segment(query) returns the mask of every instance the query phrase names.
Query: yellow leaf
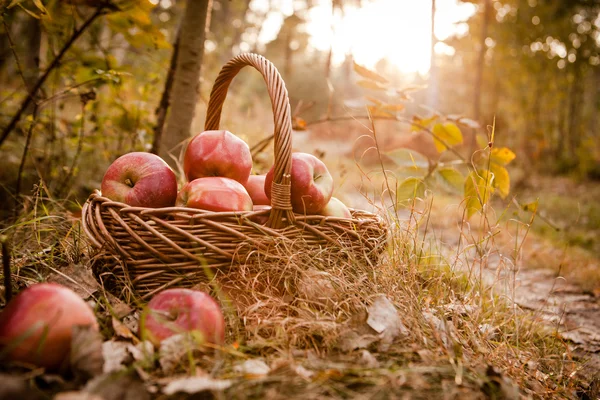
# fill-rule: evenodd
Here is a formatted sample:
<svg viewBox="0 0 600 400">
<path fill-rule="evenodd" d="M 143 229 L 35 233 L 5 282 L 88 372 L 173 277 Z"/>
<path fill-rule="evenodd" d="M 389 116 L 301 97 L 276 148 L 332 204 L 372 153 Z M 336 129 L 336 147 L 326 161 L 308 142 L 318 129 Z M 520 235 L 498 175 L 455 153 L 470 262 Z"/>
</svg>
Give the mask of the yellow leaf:
<svg viewBox="0 0 600 400">
<path fill-rule="evenodd" d="M 386 118 L 395 117 L 395 115 L 388 112 L 378 106 L 374 106 L 371 105 L 367 106 L 367 107 L 369 115 L 373 118 L 374 117 Z"/>
<path fill-rule="evenodd" d="M 536 201 L 522 205 L 522 209 L 529 212 L 536 213 L 538 209 L 538 206 L 539 202 L 537 199 Z"/>
<path fill-rule="evenodd" d="M 384 103 L 376 98 L 369 96 L 365 96 L 365 97 L 367 100 L 372 102 L 378 106 L 382 105 Z"/>
<path fill-rule="evenodd" d="M 493 148 L 491 154 L 491 161 L 497 164 L 504 166 L 510 163 L 516 156 L 513 151 L 506 147 L 500 148 Z"/>
<path fill-rule="evenodd" d="M 425 185 L 422 179 L 414 177 L 410 177 L 406 179 L 397 187 L 396 196 L 398 203 L 402 203 L 407 200 L 411 200 L 415 198 L 423 198 L 425 193 Z"/>
<path fill-rule="evenodd" d="M 293 117 L 292 120 L 292 129 L 299 131 L 307 130 L 306 129 L 306 125 L 307 125 L 305 120 L 299 117 Z"/>
<path fill-rule="evenodd" d="M 360 80 L 356 84 L 360 86 L 367 89 L 374 90 L 382 91 L 386 90 L 386 88 L 373 81 L 365 80 Z"/>
<path fill-rule="evenodd" d="M 464 176 L 457 170 L 453 168 L 449 167 L 444 167 L 437 170 L 438 175 L 442 178 L 442 181 L 448 185 L 453 189 L 459 190 L 463 188 L 465 180 Z"/>
<path fill-rule="evenodd" d="M 382 108 L 383 110 L 388 111 L 394 113 L 404 110 L 405 106 L 404 104 L 386 104 L 382 106 Z"/>
<path fill-rule="evenodd" d="M 463 138 L 462 133 L 456 124 L 448 122 L 443 124 L 439 123 L 436 124 L 433 129 L 434 140 L 434 144 L 437 150 L 441 153 L 446 150 L 448 146 L 452 147 L 463 142 Z"/>
<path fill-rule="evenodd" d="M 382 83 L 384 84 L 388 82 L 388 80 L 374 71 L 368 69 L 355 63 L 354 62 L 353 67 L 355 72 L 356 72 L 363 77 L 376 82 Z"/>
<path fill-rule="evenodd" d="M 490 166 L 490 170 L 494 175 L 494 187 L 498 189 L 500 195 L 503 199 L 507 197 L 510 191 L 510 177 L 508 172 L 506 168 L 500 165 L 492 163 Z"/>
<path fill-rule="evenodd" d="M 476 171 L 472 171 L 465 180 L 464 193 L 466 204 L 467 219 L 469 218 L 474 214 L 482 209 L 489 199 L 494 190 L 492 186 L 493 178 L 489 175 L 487 171 L 482 171 L 478 174 Z"/>
<path fill-rule="evenodd" d="M 421 118 L 417 116 L 413 116 L 412 119 L 411 132 L 417 132 L 427 128 L 440 116 L 434 114 L 434 115 L 428 118 Z"/>
</svg>

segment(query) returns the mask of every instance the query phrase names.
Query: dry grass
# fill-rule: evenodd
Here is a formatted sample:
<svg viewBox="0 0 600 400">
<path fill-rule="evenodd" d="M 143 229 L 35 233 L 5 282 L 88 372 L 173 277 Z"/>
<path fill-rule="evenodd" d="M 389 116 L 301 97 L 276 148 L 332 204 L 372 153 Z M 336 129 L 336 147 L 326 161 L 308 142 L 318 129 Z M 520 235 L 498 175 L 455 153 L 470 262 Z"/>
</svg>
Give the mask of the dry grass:
<svg viewBox="0 0 600 400">
<path fill-rule="evenodd" d="M 397 213 L 387 213 L 391 227 L 388 251 L 375 266 L 326 252 L 310 257 L 300 251 L 287 249 L 280 262 L 253 262 L 234 270 L 217 273 L 210 282 L 198 285 L 220 299 L 226 311 L 229 327 L 228 346 L 215 358 L 203 356 L 183 361 L 175 372 L 190 375 L 208 374 L 218 379 L 232 379 L 233 385 L 221 395 L 225 398 L 393 398 L 403 396 L 411 398 L 515 398 L 527 396 L 543 398 L 574 397 L 581 384 L 578 374 L 579 363 L 571 358 L 566 344 L 532 316 L 517 309 L 506 292 L 496 291 L 482 282 L 479 272 L 499 251 L 496 236 L 489 233 L 501 228 L 491 214 L 467 227 L 448 208 L 461 208 L 444 198 L 427 199 Z M 78 223 L 62 203 L 48 199 L 39 191 L 28 214 L 4 233 L 11 233 L 15 252 L 22 261 L 16 263 L 16 279 L 23 283 L 41 280 L 74 264 L 81 268 L 90 268 L 81 257 L 85 249 Z M 405 330 L 390 344 L 377 339 L 362 345 L 362 339 L 375 333 L 365 324 L 369 308 L 380 294 L 386 296 L 395 306 Z M 237 369 L 237 365 L 249 359 L 262 359 L 271 369 L 267 376 Z M 147 387 L 172 378 L 153 364 L 144 366 Z M 99 318 L 105 322 L 108 314 L 103 307 L 115 299 L 103 299 L 102 290 L 97 290 Z M 382 182 L 373 180 L 362 183 L 379 189 Z M 105 340 L 115 335 L 113 329 L 105 329 Z M 516 248 L 524 238 L 521 230 Z M 445 224 L 442 237 L 437 228 Z"/>
</svg>

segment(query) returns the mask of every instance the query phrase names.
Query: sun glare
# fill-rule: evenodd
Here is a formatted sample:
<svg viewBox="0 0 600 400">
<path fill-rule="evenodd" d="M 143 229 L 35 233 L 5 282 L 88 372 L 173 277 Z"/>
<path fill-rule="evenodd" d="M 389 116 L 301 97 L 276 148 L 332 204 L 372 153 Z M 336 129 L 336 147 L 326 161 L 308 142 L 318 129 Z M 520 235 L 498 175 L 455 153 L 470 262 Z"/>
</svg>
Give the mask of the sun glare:
<svg viewBox="0 0 600 400">
<path fill-rule="evenodd" d="M 350 52 L 357 63 L 372 68 L 380 59 L 385 58 L 403 72 L 427 74 L 430 65 L 431 27 L 431 0 L 372 0 L 360 8 L 347 6 L 343 16 L 338 9 L 332 17 L 331 8 L 331 0 L 320 0 L 309 12 L 306 29 L 310 36 L 310 46 L 322 51 L 327 51 L 333 43 L 333 64 L 340 64 Z M 476 11 L 474 4 L 464 3 L 458 4 L 456 0 L 436 0 L 437 7 L 435 32 L 438 39 L 442 40 L 453 34 L 466 32 L 466 24 L 460 24 Z M 278 18 L 273 15 L 273 19 L 268 19 L 263 29 L 263 36 L 270 36 L 276 33 L 283 17 Z M 291 0 L 281 0 L 282 11 L 287 10 L 291 12 Z M 436 46 L 436 52 L 449 52 L 447 46 Z M 260 9 L 260 0 L 254 0 L 255 5 Z"/>
</svg>

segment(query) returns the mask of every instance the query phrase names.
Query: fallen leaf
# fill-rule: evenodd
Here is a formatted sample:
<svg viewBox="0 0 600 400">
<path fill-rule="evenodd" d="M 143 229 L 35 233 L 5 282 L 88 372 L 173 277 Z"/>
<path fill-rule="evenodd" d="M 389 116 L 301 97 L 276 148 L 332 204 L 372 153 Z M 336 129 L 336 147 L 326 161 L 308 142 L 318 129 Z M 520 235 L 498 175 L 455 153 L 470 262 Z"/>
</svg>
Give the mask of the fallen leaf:
<svg viewBox="0 0 600 400">
<path fill-rule="evenodd" d="M 271 370 L 269 366 L 261 359 L 250 359 L 246 360 L 240 364 L 234 366 L 233 369 L 236 372 L 248 375 L 255 376 L 263 376 L 268 375 Z"/>
<path fill-rule="evenodd" d="M 104 362 L 103 372 L 106 374 L 115 372 L 124 369 L 124 365 L 131 361 L 131 356 L 128 350 L 129 343 L 117 341 L 105 341 L 102 346 L 102 351 Z"/>
<path fill-rule="evenodd" d="M 32 400 L 45 399 L 46 397 L 39 391 L 31 387 L 26 380 L 18 376 L 6 374 L 0 374 L 0 399 L 21 399 Z"/>
<path fill-rule="evenodd" d="M 103 348 L 103 340 L 101 334 L 97 331 L 88 326 L 74 326 L 72 329 L 72 335 L 70 357 L 70 363 L 73 374 L 81 380 L 86 381 L 94 377 L 102 374 L 104 365 Z"/>
<path fill-rule="evenodd" d="M 368 309 L 368 313 L 367 324 L 375 331 L 379 334 L 379 338 L 381 341 L 381 350 L 384 350 L 392 344 L 396 337 L 400 335 L 405 335 L 408 333 L 398 314 L 396 307 L 392 303 L 386 296 L 380 295 L 374 299 L 373 303 Z"/>
<path fill-rule="evenodd" d="M 92 394 L 87 392 L 81 391 L 70 391 L 66 392 L 59 393 L 52 399 L 57 400 L 104 400 L 104 398 L 96 394 Z"/>
<path fill-rule="evenodd" d="M 144 384 L 133 374 L 124 374 L 122 371 L 109 374 L 102 375 L 93 379 L 85 386 L 84 391 L 88 393 L 98 395 L 104 400 L 143 400 L 150 399 L 150 395 L 146 390 Z"/>
<path fill-rule="evenodd" d="M 122 338 L 128 339 L 137 340 L 137 339 L 130 329 L 124 324 L 116 318 L 112 316 L 112 326 L 114 331 L 116 335 Z"/>
<path fill-rule="evenodd" d="M 366 368 L 378 368 L 380 364 L 379 362 L 373 354 L 367 350 L 362 350 L 360 354 L 360 358 L 359 361 L 362 366 Z"/>
<path fill-rule="evenodd" d="M 184 357 L 186 355 L 201 348 L 200 344 L 196 336 L 184 333 L 182 334 L 174 335 L 162 341 L 159 350 L 159 362 L 164 373 L 169 374 L 173 372 L 181 363 L 181 361 Z"/>
<path fill-rule="evenodd" d="M 223 380 L 215 379 L 205 376 L 203 377 L 191 377 L 183 378 L 172 381 L 163 388 L 162 392 L 167 395 L 172 395 L 179 392 L 185 392 L 183 393 L 193 394 L 205 391 L 222 391 L 232 386 L 233 382 L 232 380 Z"/>
</svg>

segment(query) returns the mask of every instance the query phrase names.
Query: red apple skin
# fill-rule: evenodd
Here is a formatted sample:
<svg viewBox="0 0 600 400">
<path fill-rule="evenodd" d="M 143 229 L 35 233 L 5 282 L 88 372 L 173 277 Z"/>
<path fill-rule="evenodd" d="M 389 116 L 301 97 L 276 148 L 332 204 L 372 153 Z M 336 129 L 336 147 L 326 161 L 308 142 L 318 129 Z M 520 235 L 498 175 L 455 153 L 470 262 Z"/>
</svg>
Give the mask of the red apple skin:
<svg viewBox="0 0 600 400">
<path fill-rule="evenodd" d="M 350 211 L 346 205 L 338 199 L 332 196 L 330 200 L 327 204 L 320 212 L 319 215 L 351 219 L 352 215 Z"/>
<path fill-rule="evenodd" d="M 8 360 L 23 362 L 46 368 L 50 370 L 58 370 L 68 359 L 71 345 L 72 331 L 73 326 L 91 326 L 93 330 L 98 330 L 98 325 L 92 309 L 75 293 L 66 287 L 52 283 L 41 283 L 30 286 L 13 298 L 0 315 L 0 354 L 5 348 L 8 352 Z"/>
<path fill-rule="evenodd" d="M 271 205 L 270 201 L 265 192 L 265 183 L 266 175 L 251 175 L 247 182 L 244 186 L 248 192 L 252 200 L 254 205 Z"/>
<path fill-rule="evenodd" d="M 174 172 L 165 161 L 155 154 L 140 152 L 130 152 L 116 159 L 108 168 L 102 180 L 101 189 L 103 196 L 115 201 L 125 203 L 131 206 L 157 208 L 174 206 L 177 194 L 177 180 Z"/>
<path fill-rule="evenodd" d="M 333 189 L 333 179 L 324 163 L 316 157 L 310 154 L 304 153 L 292 153 L 291 182 L 291 200 L 293 211 L 302 214 L 316 214 L 324 208 L 332 197 Z M 267 174 L 265 182 L 265 191 L 270 200 L 274 170 L 274 165 Z"/>
<path fill-rule="evenodd" d="M 224 130 L 215 130 L 211 131 L 205 131 L 195 136 L 189 143 L 186 149 L 184 157 L 184 172 L 189 182 L 199 178 L 218 176 L 230 178 L 239 182 L 245 184 L 249 178 L 252 167 L 252 156 L 248 145 L 242 140 L 228 131 Z"/>
<path fill-rule="evenodd" d="M 184 185 L 178 194 L 176 202 L 177 206 L 181 206 L 206 210 L 215 212 L 232 211 L 251 211 L 253 206 L 252 200 L 243 185 L 232 179 L 221 177 L 206 177 L 193 180 Z"/>
<path fill-rule="evenodd" d="M 182 288 L 166 289 L 154 296 L 149 302 L 144 316 L 141 320 L 139 334 L 141 338 L 150 340 L 156 347 L 164 340 L 173 335 L 194 331 L 199 331 L 207 343 L 222 345 L 225 340 L 225 322 L 221 309 L 215 300 L 205 292 Z"/>
</svg>

